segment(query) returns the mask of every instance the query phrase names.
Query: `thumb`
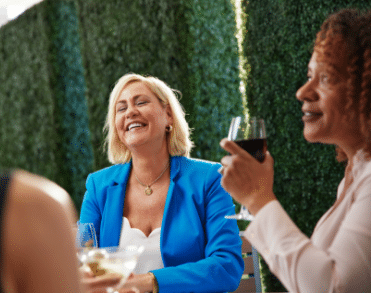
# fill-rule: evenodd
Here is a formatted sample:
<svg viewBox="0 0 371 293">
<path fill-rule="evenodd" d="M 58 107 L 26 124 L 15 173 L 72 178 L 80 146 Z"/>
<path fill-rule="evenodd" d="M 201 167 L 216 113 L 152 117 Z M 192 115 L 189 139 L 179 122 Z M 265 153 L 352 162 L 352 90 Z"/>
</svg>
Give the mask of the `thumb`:
<svg viewBox="0 0 371 293">
<path fill-rule="evenodd" d="M 262 164 L 266 167 L 264 168 L 273 168 L 274 164 L 274 160 L 269 151 L 266 151 L 265 156 L 265 158 Z"/>
</svg>

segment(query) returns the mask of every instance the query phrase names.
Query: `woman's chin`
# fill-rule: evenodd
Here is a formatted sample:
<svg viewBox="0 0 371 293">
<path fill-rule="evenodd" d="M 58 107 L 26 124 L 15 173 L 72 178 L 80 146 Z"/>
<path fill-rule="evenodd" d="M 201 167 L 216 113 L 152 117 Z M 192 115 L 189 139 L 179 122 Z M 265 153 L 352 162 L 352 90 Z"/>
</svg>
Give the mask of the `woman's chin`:
<svg viewBox="0 0 371 293">
<path fill-rule="evenodd" d="M 305 128 L 303 134 L 306 141 L 310 143 L 323 143 L 321 138 L 319 137 L 317 133 L 314 133 L 310 131 L 306 131 Z"/>
<path fill-rule="evenodd" d="M 304 130 L 304 137 L 307 142 L 312 143 L 330 144 L 335 144 L 332 142 L 330 137 L 324 137 L 317 134 L 311 133 L 306 133 Z"/>
</svg>

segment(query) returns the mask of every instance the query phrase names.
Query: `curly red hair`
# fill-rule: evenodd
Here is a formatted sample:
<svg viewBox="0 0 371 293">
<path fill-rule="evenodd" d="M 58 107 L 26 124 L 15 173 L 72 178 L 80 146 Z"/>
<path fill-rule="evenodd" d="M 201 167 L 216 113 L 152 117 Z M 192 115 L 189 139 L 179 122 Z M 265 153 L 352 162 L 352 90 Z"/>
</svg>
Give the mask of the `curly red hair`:
<svg viewBox="0 0 371 293">
<path fill-rule="evenodd" d="M 362 133 L 364 136 L 364 151 L 371 157 L 371 11 L 364 13 L 354 9 L 344 9 L 329 16 L 322 25 L 320 30 L 317 34 L 314 47 L 314 50 L 321 50 L 323 60 L 327 63 L 334 64 L 338 56 L 333 52 L 333 48 L 340 46 L 345 47 L 348 63 L 347 69 L 349 76 L 347 86 L 347 102 L 344 111 L 345 115 L 344 118 L 351 123 L 358 118 Z M 338 161 L 345 161 L 347 158 L 343 150 L 337 147 L 337 157 Z"/>
</svg>

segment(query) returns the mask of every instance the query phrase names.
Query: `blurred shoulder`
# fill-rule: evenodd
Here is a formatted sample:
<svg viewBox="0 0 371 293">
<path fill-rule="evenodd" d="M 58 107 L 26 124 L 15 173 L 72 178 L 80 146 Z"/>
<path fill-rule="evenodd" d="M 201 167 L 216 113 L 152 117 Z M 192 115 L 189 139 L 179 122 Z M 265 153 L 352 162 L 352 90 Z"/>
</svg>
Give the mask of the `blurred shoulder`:
<svg viewBox="0 0 371 293">
<path fill-rule="evenodd" d="M 55 281 L 61 282 L 60 278 L 49 278 L 45 281 L 45 272 L 50 277 L 61 273 L 55 269 L 55 262 L 62 268 L 67 267 L 72 268 L 75 264 L 73 245 L 73 238 L 72 225 L 77 221 L 76 212 L 73 203 L 67 192 L 57 184 L 44 177 L 16 169 L 12 174 L 7 196 L 3 230 L 4 272 L 9 288 L 23 288 L 18 291 L 7 289 L 7 292 L 32 292 L 52 292 L 49 290 L 38 290 L 34 288 L 50 285 L 49 287 L 57 286 Z M 65 282 L 70 282 L 72 286 L 78 284 L 76 280 L 68 277 Z M 60 252 L 63 257 L 58 257 L 55 252 Z M 53 292 L 61 292 L 60 289 Z M 62 264 L 64 260 L 66 264 Z"/>
<path fill-rule="evenodd" d="M 17 251 L 9 252 L 14 257 L 20 258 L 24 255 L 31 251 L 33 246 L 39 250 L 40 242 L 48 242 L 44 239 L 57 236 L 63 238 L 68 232 L 76 221 L 76 211 L 71 199 L 66 191 L 57 184 L 43 177 L 25 171 L 17 170 L 12 173 L 7 195 L 6 210 L 4 219 L 5 227 L 4 231 L 5 239 L 5 248 L 11 245 L 17 247 Z"/>
<path fill-rule="evenodd" d="M 17 170 L 13 172 L 8 192 L 10 197 L 7 199 L 13 201 L 13 208 L 22 209 L 22 215 L 26 215 L 34 217 L 39 217 L 53 215 L 56 217 L 60 216 L 65 217 L 72 223 L 76 222 L 76 211 L 72 200 L 66 190 L 54 182 L 44 177 L 21 170 Z"/>
</svg>

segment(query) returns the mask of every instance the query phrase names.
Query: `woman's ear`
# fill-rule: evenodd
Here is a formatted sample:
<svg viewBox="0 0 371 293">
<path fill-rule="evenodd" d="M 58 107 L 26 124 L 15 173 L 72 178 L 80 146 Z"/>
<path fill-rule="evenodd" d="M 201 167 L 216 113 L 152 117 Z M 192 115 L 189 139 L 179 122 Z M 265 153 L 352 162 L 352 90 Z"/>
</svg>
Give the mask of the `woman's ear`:
<svg viewBox="0 0 371 293">
<path fill-rule="evenodd" d="M 170 125 L 173 124 L 173 115 L 170 105 L 166 105 L 166 112 L 168 121 Z"/>
</svg>

